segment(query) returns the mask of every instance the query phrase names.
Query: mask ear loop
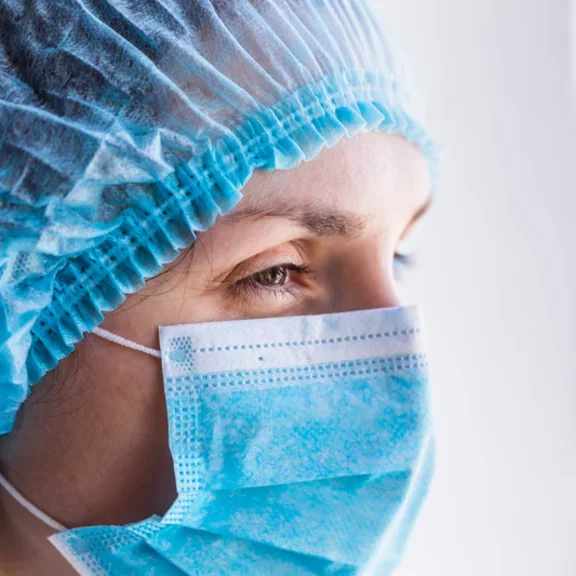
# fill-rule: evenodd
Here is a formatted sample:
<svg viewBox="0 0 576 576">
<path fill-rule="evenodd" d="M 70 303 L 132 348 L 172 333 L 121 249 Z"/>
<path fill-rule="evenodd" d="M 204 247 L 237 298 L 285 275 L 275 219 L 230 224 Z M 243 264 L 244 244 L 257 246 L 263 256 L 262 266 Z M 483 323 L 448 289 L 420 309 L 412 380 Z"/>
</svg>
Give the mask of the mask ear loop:
<svg viewBox="0 0 576 576">
<path fill-rule="evenodd" d="M 0 484 L 8 493 L 13 499 L 35 517 L 51 528 L 59 532 L 67 531 L 67 528 L 43 512 L 23 496 L 1 473 L 0 476 Z"/>
<path fill-rule="evenodd" d="M 67 528 L 50 517 L 39 509 L 22 495 L 1 473 L 0 475 L 0 486 L 6 490 L 14 500 L 34 516 L 48 526 L 58 532 L 62 532 L 67 530 Z M 125 347 L 139 351 L 160 359 L 161 357 L 161 351 L 141 345 L 103 329 L 98 327 L 93 330 L 94 334 L 102 338 Z"/>
<path fill-rule="evenodd" d="M 133 349 L 147 354 L 157 358 L 161 359 L 161 352 L 158 350 L 144 346 L 117 335 L 101 328 L 97 327 L 91 332 L 102 338 L 125 347 Z"/>
</svg>

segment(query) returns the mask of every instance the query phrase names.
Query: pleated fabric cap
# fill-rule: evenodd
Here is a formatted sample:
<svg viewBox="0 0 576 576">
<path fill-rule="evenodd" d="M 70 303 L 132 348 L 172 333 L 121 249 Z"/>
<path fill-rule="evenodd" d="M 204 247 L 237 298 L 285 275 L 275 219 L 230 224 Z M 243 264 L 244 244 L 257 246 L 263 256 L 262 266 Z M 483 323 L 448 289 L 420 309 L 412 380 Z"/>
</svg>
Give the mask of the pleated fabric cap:
<svg viewBox="0 0 576 576">
<path fill-rule="evenodd" d="M 397 133 L 418 144 L 428 159 L 433 178 L 436 174 L 437 147 L 411 113 L 410 97 L 390 48 L 363 0 L 34 0 L 0 0 L 0 434 L 11 431 L 17 410 L 37 381 L 73 350 L 75 344 L 102 321 L 104 312 L 113 310 L 194 241 L 198 231 L 208 230 L 218 215 L 229 212 L 241 198 L 241 190 L 254 170 L 288 169 L 315 157 L 323 147 L 335 145 L 342 137 L 374 129 Z"/>
</svg>

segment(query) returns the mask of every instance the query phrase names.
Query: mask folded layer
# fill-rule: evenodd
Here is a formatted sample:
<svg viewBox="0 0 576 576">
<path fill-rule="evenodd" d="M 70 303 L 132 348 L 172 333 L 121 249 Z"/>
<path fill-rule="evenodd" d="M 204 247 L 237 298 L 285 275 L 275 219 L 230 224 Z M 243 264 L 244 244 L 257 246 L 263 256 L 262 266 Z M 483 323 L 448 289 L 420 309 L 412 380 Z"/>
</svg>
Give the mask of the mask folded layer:
<svg viewBox="0 0 576 576">
<path fill-rule="evenodd" d="M 50 540 L 84 574 L 389 574 L 395 568 L 432 475 L 433 454 L 428 407 L 427 365 L 417 308 L 397 308 L 310 316 L 196 324 L 160 328 L 160 337 L 170 439 L 178 497 L 164 517 L 120 527 L 87 527 L 59 533 Z"/>
</svg>

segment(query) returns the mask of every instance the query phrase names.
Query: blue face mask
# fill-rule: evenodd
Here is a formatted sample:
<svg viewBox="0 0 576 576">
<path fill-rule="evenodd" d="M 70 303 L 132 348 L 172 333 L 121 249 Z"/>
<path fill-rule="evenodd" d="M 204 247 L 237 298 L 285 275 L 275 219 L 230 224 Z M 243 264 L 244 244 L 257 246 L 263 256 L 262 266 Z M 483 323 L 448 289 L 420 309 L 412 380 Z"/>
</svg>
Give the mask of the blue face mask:
<svg viewBox="0 0 576 576">
<path fill-rule="evenodd" d="M 51 541 L 81 574 L 100 575 L 152 574 L 171 575 L 309 575 L 390 574 L 398 561 L 431 477 L 433 461 L 427 395 L 427 371 L 417 308 L 396 308 L 321 315 L 170 326 L 160 328 L 161 354 L 169 424 L 169 436 L 179 496 L 165 516 L 123 526 L 94 526 L 63 531 L 51 537 Z M 135 345 L 110 336 L 121 344 Z"/>
</svg>

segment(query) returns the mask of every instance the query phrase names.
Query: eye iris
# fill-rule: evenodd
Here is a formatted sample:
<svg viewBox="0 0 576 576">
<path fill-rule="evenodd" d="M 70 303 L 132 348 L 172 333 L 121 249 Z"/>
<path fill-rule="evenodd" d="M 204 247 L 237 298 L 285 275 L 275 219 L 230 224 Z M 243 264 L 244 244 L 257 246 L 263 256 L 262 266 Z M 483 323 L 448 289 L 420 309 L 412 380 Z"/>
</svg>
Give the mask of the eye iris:
<svg viewBox="0 0 576 576">
<path fill-rule="evenodd" d="M 287 271 L 285 267 L 277 266 L 263 271 L 256 274 L 254 278 L 257 283 L 267 286 L 281 286 L 285 284 L 287 277 Z"/>
</svg>

